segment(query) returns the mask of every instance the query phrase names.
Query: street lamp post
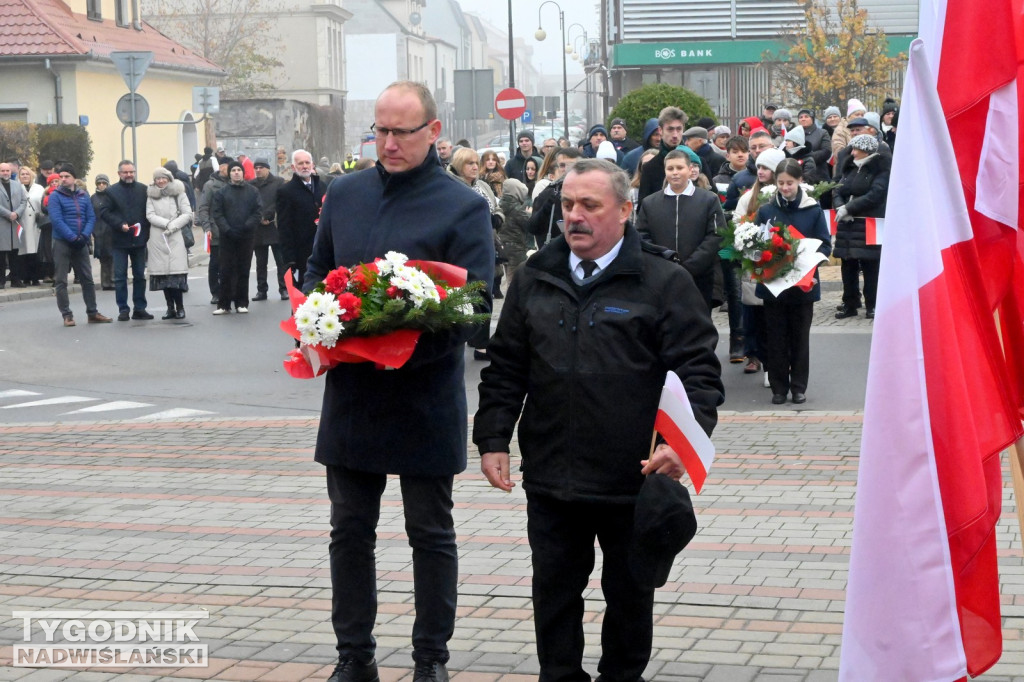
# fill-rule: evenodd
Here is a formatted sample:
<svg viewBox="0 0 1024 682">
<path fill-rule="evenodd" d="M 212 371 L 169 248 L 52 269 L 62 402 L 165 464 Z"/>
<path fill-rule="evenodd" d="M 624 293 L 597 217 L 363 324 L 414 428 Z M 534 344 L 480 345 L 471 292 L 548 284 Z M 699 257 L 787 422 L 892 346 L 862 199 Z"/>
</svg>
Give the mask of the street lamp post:
<svg viewBox="0 0 1024 682">
<path fill-rule="evenodd" d="M 535 38 L 539 41 L 545 40 L 547 34 L 542 27 L 541 20 L 541 11 L 545 4 L 553 4 L 558 9 L 562 43 L 563 47 L 566 43 L 564 13 L 559 4 L 553 0 L 546 0 L 538 7 L 538 28 L 535 34 Z M 567 139 L 569 135 L 568 112 L 568 95 L 567 76 L 566 53 L 563 48 L 562 53 L 563 81 L 563 134 Z"/>
<path fill-rule="evenodd" d="M 585 62 L 589 52 L 589 44 L 587 38 L 587 33 L 584 28 L 581 34 L 576 36 L 572 43 L 572 55 L 573 59 L 580 62 L 584 69 L 586 114 L 588 125 L 594 125 L 593 112 L 591 98 L 590 75 L 587 71 Z M 577 47 L 582 39 L 583 48 Z M 585 55 L 582 50 L 585 48 L 587 51 Z M 570 33 L 573 26 L 570 26 Z M 579 26 L 579 24 L 574 24 L 574 26 Z"/>
</svg>

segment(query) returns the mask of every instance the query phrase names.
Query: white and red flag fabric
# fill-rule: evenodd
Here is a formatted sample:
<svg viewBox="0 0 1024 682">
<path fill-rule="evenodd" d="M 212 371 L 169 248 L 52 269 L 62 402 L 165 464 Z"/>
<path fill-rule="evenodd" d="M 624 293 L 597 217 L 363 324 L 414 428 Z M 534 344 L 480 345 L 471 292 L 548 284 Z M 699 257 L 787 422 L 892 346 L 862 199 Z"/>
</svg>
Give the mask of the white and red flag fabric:
<svg viewBox="0 0 1024 682">
<path fill-rule="evenodd" d="M 670 371 L 666 375 L 655 423 L 655 428 L 680 458 L 690 477 L 696 493 L 700 493 L 714 460 L 715 448 L 711 440 L 700 426 L 695 418 L 683 385 L 676 372 Z"/>
<path fill-rule="evenodd" d="M 211 244 L 212 246 L 211 237 L 211 232 L 207 230 L 204 233 L 204 252 L 210 255 L 211 251 Z"/>
<path fill-rule="evenodd" d="M 995 529 L 1002 506 L 1001 450 L 1022 436 L 1019 370 L 1002 354 L 995 313 L 998 309 L 1005 342 L 1023 337 L 1014 282 L 1024 278 L 1019 240 L 1020 170 L 1016 33 L 1021 21 L 1020 0 L 992 0 L 981 13 L 971 0 L 921 0 L 921 38 L 912 42 L 890 182 L 865 408 L 840 666 L 840 682 L 889 681 L 955 681 L 984 672 L 1001 657 L 1002 639 Z"/>
</svg>

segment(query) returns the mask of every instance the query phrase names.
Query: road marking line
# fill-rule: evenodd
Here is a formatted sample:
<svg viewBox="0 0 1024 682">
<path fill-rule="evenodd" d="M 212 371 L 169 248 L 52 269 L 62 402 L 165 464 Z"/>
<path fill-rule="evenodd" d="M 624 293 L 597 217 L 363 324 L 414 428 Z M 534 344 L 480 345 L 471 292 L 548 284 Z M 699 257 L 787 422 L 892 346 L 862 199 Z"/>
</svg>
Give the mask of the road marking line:
<svg viewBox="0 0 1024 682">
<path fill-rule="evenodd" d="M 153 406 L 153 404 L 129 401 L 115 401 L 78 409 L 64 414 L 88 413 L 103 412 L 130 409 L 144 408 Z"/>
<path fill-rule="evenodd" d="M 59 397 L 28 402 L 2 406 L 0 409 L 8 409 L 26 407 L 31 407 L 75 403 L 96 401 L 100 399 L 80 396 L 63 396 Z"/>
<path fill-rule="evenodd" d="M 37 392 L 29 391 L 17 389 L 11 389 L 9 390 L 0 391 L 0 399 L 4 398 L 17 397 L 24 397 L 28 396 L 41 395 Z"/>
</svg>

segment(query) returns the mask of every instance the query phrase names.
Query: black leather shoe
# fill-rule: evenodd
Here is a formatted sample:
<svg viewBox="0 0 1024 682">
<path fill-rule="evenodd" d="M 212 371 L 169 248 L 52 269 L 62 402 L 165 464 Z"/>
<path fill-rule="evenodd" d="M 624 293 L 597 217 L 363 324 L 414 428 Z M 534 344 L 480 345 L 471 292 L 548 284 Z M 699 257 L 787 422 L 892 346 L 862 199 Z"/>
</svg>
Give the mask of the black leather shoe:
<svg viewBox="0 0 1024 682">
<path fill-rule="evenodd" d="M 127 311 L 121 311 L 118 315 L 118 321 L 128 321 L 130 318 L 130 313 Z"/>
<path fill-rule="evenodd" d="M 280 292 L 280 296 L 281 300 L 286 301 L 290 300 L 289 294 L 288 294 L 287 290 L 283 290 Z"/>
<path fill-rule="evenodd" d="M 417 662 L 415 668 L 413 682 L 449 682 L 449 675 L 444 664 L 439 662 Z"/>
<path fill-rule="evenodd" d="M 169 308 L 165 314 L 160 319 L 164 320 L 176 319 L 176 313 L 173 308 Z"/>
<path fill-rule="evenodd" d="M 251 299 L 254 301 L 263 301 L 267 300 L 268 297 L 266 292 L 259 292 Z"/>
<path fill-rule="evenodd" d="M 868 319 L 874 319 L 875 315 L 875 312 L 873 308 L 867 308 L 865 316 Z"/>
<path fill-rule="evenodd" d="M 154 316 L 145 310 L 135 310 L 132 315 L 132 319 L 137 320 L 150 320 L 154 319 Z"/>
<path fill-rule="evenodd" d="M 183 319 L 186 317 L 186 313 L 184 309 L 182 308 L 178 308 L 175 314 L 176 319 Z"/>
<path fill-rule="evenodd" d="M 777 405 L 784 404 L 786 400 L 786 396 L 783 394 L 773 394 L 772 401 L 771 399 L 772 404 Z"/>
<path fill-rule="evenodd" d="M 215 296 L 211 298 L 210 303 L 212 305 L 218 305 L 219 303 L 219 297 Z"/>
<path fill-rule="evenodd" d="M 837 306 L 837 311 L 835 314 L 835 319 L 843 319 L 856 316 L 858 314 L 856 308 L 851 308 L 845 305 Z"/>
<path fill-rule="evenodd" d="M 359 663 L 354 657 L 348 656 L 340 659 L 335 669 L 328 682 L 379 682 L 379 677 L 377 669 L 376 661 L 372 660 L 368 663 Z"/>
<path fill-rule="evenodd" d="M 806 402 L 806 398 L 805 393 L 795 392 L 792 395 L 792 402 L 795 404 L 802 404 Z"/>
</svg>

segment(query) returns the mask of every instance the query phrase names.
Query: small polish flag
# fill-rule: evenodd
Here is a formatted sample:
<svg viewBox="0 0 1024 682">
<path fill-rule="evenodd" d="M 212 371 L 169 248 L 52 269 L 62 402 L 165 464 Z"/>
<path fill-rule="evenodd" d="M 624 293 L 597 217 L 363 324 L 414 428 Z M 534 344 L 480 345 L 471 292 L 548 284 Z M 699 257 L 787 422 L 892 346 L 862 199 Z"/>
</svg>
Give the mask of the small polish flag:
<svg viewBox="0 0 1024 682">
<path fill-rule="evenodd" d="M 19 241 L 21 241 L 23 236 L 24 230 L 23 226 L 19 223 L 17 223 L 17 236 Z"/>
<path fill-rule="evenodd" d="M 836 214 L 835 210 L 829 209 L 824 211 L 828 222 L 830 234 L 834 237 L 837 233 L 838 222 L 836 218 Z"/>
<path fill-rule="evenodd" d="M 211 233 L 207 230 L 204 234 L 204 249 L 205 253 L 210 254 L 211 252 Z"/>
<path fill-rule="evenodd" d="M 696 420 L 681 380 L 675 372 L 669 371 L 666 376 L 655 422 L 655 428 L 678 455 L 690 476 L 697 494 L 700 493 L 715 456 L 715 446 Z"/>
<path fill-rule="evenodd" d="M 882 245 L 884 232 L 885 222 L 884 218 L 869 218 L 865 218 L 866 228 L 866 245 Z"/>
<path fill-rule="evenodd" d="M 130 226 L 131 230 L 134 237 L 140 236 L 141 232 L 141 223 L 136 223 Z"/>
</svg>

